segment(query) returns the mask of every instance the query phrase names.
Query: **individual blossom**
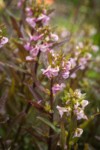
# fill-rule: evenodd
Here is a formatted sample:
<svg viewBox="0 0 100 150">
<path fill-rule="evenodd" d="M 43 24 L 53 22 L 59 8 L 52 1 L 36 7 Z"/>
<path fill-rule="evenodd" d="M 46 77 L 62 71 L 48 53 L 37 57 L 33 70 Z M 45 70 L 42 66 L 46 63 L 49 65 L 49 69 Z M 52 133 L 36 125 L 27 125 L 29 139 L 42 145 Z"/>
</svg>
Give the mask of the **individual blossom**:
<svg viewBox="0 0 100 150">
<path fill-rule="evenodd" d="M 28 17 L 27 16 L 26 21 L 32 28 L 35 28 L 36 24 L 36 18 Z"/>
<path fill-rule="evenodd" d="M 68 71 L 71 70 L 71 65 L 70 61 L 67 61 L 67 63 L 63 61 L 62 63 L 62 67 L 64 71 Z"/>
<path fill-rule="evenodd" d="M 76 115 L 77 119 L 77 120 L 86 119 L 87 121 L 87 117 L 84 113 L 84 110 L 82 108 L 78 107 L 77 109 L 74 109 L 74 114 Z"/>
<path fill-rule="evenodd" d="M 77 99 L 81 99 L 82 98 L 82 94 L 80 89 L 76 89 L 74 93 L 74 95 Z"/>
<path fill-rule="evenodd" d="M 87 59 L 84 57 L 83 57 L 79 59 L 79 65 L 81 70 L 84 70 L 86 66 L 87 62 Z"/>
<path fill-rule="evenodd" d="M 43 74 L 49 78 L 50 79 L 53 77 L 57 76 L 59 71 L 59 67 L 54 68 L 50 68 L 52 67 L 50 66 L 49 65 L 47 69 L 42 69 Z"/>
<path fill-rule="evenodd" d="M 70 107 L 66 108 L 65 107 L 61 107 L 57 105 L 57 107 L 56 107 L 59 112 L 61 119 L 64 113 L 67 113 L 67 117 L 69 115 L 71 110 Z"/>
<path fill-rule="evenodd" d="M 8 41 L 8 38 L 7 37 L 3 37 L 1 38 L 0 39 L 0 48 L 4 46 Z"/>
<path fill-rule="evenodd" d="M 26 61 L 34 61 L 34 58 L 30 56 L 26 56 Z"/>
<path fill-rule="evenodd" d="M 17 4 L 18 8 L 22 7 L 23 4 L 25 0 L 19 0 Z"/>
<path fill-rule="evenodd" d="M 92 54 L 88 53 L 86 53 L 85 59 L 86 57 L 87 61 L 91 59 L 92 58 Z"/>
<path fill-rule="evenodd" d="M 92 45 L 92 49 L 94 52 L 98 52 L 99 48 L 100 47 L 96 45 Z"/>
<path fill-rule="evenodd" d="M 76 65 L 76 60 L 74 58 L 70 58 L 69 62 L 68 60 L 66 64 L 63 60 L 62 64 L 62 68 L 63 68 L 62 72 L 62 76 L 65 80 L 66 79 L 68 78 L 70 74 L 70 70 L 74 68 Z"/>
<path fill-rule="evenodd" d="M 74 137 L 80 137 L 82 135 L 83 131 L 83 129 L 79 128 L 78 127 L 75 131 L 73 138 Z"/>
<path fill-rule="evenodd" d="M 53 94 L 55 94 L 60 91 L 61 91 L 65 88 L 65 84 L 63 83 L 59 84 L 55 84 L 52 88 Z"/>
<path fill-rule="evenodd" d="M 40 40 L 43 36 L 43 34 L 39 35 L 30 36 L 30 41 L 36 41 Z"/>
<path fill-rule="evenodd" d="M 76 73 L 72 73 L 70 76 L 70 78 L 75 79 L 76 77 Z"/>
<path fill-rule="evenodd" d="M 81 70 L 84 70 L 86 66 L 88 61 L 91 59 L 92 55 L 90 53 L 86 53 L 85 56 L 79 59 L 79 65 Z"/>
<path fill-rule="evenodd" d="M 69 77 L 71 66 L 70 62 L 65 63 L 63 60 L 62 65 L 62 76 L 65 80 L 66 79 Z"/>
<path fill-rule="evenodd" d="M 33 57 L 36 57 L 37 56 L 39 51 L 39 47 L 37 46 L 30 51 L 30 55 Z"/>
<path fill-rule="evenodd" d="M 35 60 L 39 52 L 39 47 L 36 46 L 36 47 L 30 50 L 30 56 L 28 56 L 27 55 L 26 60 L 29 61 Z"/>
<path fill-rule="evenodd" d="M 83 109 L 90 103 L 86 100 L 82 100 L 81 105 Z"/>
<path fill-rule="evenodd" d="M 62 73 L 62 77 L 65 79 L 67 79 L 69 76 L 70 72 L 68 71 L 63 71 Z"/>
<path fill-rule="evenodd" d="M 44 44 L 40 44 L 39 47 L 41 52 L 47 52 L 51 50 L 52 43 L 46 43 Z"/>
<path fill-rule="evenodd" d="M 87 100 L 82 100 L 81 102 L 77 101 L 75 102 L 74 106 L 75 110 L 76 108 L 77 110 L 80 105 L 82 108 L 83 111 L 84 109 L 89 103 Z"/>
<path fill-rule="evenodd" d="M 71 66 L 71 70 L 72 69 L 76 66 L 76 62 L 75 58 L 70 58 L 69 62 Z"/>
<path fill-rule="evenodd" d="M 28 42 L 24 44 L 24 48 L 28 51 L 32 50 L 33 48 L 30 43 L 31 42 Z"/>
<path fill-rule="evenodd" d="M 29 16 L 29 17 L 33 15 L 33 12 L 31 8 L 29 7 L 27 7 L 26 10 L 27 16 Z"/>
<path fill-rule="evenodd" d="M 74 105 L 74 109 L 78 109 L 78 108 L 80 105 L 81 104 L 77 101 L 75 101 Z"/>
<path fill-rule="evenodd" d="M 44 14 L 40 15 L 37 19 L 37 21 L 41 21 L 44 26 L 48 25 L 50 18 L 50 17 Z"/>
<path fill-rule="evenodd" d="M 50 34 L 51 40 L 52 40 L 56 42 L 57 40 L 58 42 L 59 37 L 58 39 L 58 35 L 52 33 Z"/>
</svg>

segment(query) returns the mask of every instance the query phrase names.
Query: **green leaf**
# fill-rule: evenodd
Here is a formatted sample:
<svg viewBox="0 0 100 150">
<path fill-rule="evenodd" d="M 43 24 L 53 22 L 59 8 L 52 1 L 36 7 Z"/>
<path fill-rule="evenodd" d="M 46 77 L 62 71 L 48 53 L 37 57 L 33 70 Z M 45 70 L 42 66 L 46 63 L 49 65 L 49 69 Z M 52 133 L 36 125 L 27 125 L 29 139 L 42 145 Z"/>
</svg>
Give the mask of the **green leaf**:
<svg viewBox="0 0 100 150">
<path fill-rule="evenodd" d="M 46 119 L 41 117 L 37 117 L 37 118 L 47 125 L 52 128 L 55 132 L 60 133 L 60 129 L 56 128 L 50 121 Z"/>
</svg>

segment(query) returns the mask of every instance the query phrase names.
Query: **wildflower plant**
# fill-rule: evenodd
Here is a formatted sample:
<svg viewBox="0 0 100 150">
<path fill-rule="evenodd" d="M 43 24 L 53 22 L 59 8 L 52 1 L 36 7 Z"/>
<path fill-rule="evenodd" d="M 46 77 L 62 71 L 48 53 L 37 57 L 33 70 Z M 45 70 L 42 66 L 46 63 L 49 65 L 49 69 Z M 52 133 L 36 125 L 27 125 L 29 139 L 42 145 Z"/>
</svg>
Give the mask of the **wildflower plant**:
<svg viewBox="0 0 100 150">
<path fill-rule="evenodd" d="M 38 4 L 32 1 L 25 1 L 23 0 L 18 2 L 17 7 L 20 12 L 17 18 L 9 13 L 9 19 L 13 29 L 13 39 L 10 35 L 8 46 L 8 52 L 11 53 L 7 61 L 10 72 L 6 74 L 7 78 L 6 83 L 8 91 L 7 93 L 8 99 L 6 114 L 8 113 L 9 115 L 8 121 L 5 121 L 5 128 L 2 130 L 8 133 L 2 137 L 2 146 L 6 145 L 6 149 L 7 148 L 11 150 L 18 149 L 28 149 L 29 145 L 31 149 L 55 150 L 59 148 L 63 150 L 69 150 L 75 146 L 78 140 L 84 131 L 81 126 L 81 123 L 88 120 L 88 118 L 85 113 L 85 107 L 90 103 L 85 98 L 86 96 L 83 91 L 80 90 L 79 87 L 71 87 L 71 81 L 76 79 L 79 71 L 83 73 L 92 57 L 92 55 L 88 49 L 91 48 L 90 42 L 85 45 L 81 42 L 73 44 L 73 51 L 67 51 L 65 47 L 63 47 L 64 44 L 73 43 L 71 37 L 62 41 L 61 41 L 59 36 L 55 33 L 53 27 L 50 26 L 50 14 L 52 12 L 47 5 L 42 4 Z M 1 36 L 0 39 L 0 48 L 4 46 L 8 42 L 8 38 Z M 92 45 L 92 48 L 96 50 L 96 47 Z M 11 130 L 7 128 L 11 126 Z M 7 68 L 6 69 L 4 65 L 5 73 Z"/>
</svg>

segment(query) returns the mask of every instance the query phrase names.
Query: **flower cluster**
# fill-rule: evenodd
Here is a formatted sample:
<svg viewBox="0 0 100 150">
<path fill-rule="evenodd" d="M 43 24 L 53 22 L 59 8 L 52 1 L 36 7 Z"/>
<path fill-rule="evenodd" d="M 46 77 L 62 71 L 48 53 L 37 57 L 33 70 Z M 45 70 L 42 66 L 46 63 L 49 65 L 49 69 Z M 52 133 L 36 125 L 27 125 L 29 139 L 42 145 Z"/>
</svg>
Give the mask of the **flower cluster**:
<svg viewBox="0 0 100 150">
<path fill-rule="evenodd" d="M 70 92 L 66 94 L 66 95 L 63 99 L 64 106 L 62 107 L 58 105 L 57 108 L 57 109 L 59 112 L 61 119 L 64 115 L 64 114 L 68 115 L 66 116 L 70 118 L 72 117 L 71 115 L 73 114 L 76 119 L 77 120 L 86 119 L 87 121 L 87 117 L 84 112 L 85 107 L 87 106 L 89 102 L 86 100 L 84 100 L 85 96 L 84 93 L 83 95 L 79 89 L 74 90 L 76 91 L 70 90 Z M 82 134 L 82 131 L 83 133 L 82 129 L 79 129 L 79 135 L 78 132 L 76 129 L 74 136 L 75 137 L 80 137 L 78 136 Z"/>
<path fill-rule="evenodd" d="M 74 91 L 71 90 L 71 92 L 67 93 L 66 97 L 66 101 L 64 97 L 65 105 L 66 107 L 65 107 L 68 113 L 68 109 L 70 110 L 68 114 L 66 115 L 71 114 L 71 112 L 72 110 L 75 116 L 76 116 L 77 120 L 83 119 L 87 119 L 87 117 L 84 113 L 84 108 L 88 105 L 88 101 L 86 100 L 84 100 L 85 95 L 81 93 L 82 92 L 78 89 L 77 89 Z M 68 107 L 69 107 L 69 104 L 71 104 L 70 109 Z M 60 109 L 57 110 L 60 110 L 60 114 L 61 112 L 61 106 Z M 62 110 L 62 111 L 64 115 L 63 107 Z"/>
<path fill-rule="evenodd" d="M 88 62 L 91 58 L 91 54 L 86 51 L 83 54 L 84 48 L 83 44 L 84 43 L 80 42 L 76 45 L 76 50 L 74 54 L 72 53 L 70 56 L 70 58 L 66 58 L 66 54 L 63 54 L 61 57 L 59 52 L 56 51 L 55 52 L 53 47 L 54 45 L 58 40 L 59 39 L 57 34 L 53 33 L 48 24 L 50 20 L 50 16 L 48 15 L 48 11 L 44 8 L 42 6 L 38 6 L 37 8 L 37 5 L 33 7 L 26 7 L 26 21 L 29 29 L 27 35 L 28 35 L 27 39 L 23 39 L 23 44 L 25 49 L 28 53 L 28 56 L 26 56 L 26 61 L 30 62 L 33 61 L 37 61 L 39 53 L 45 53 L 44 58 L 47 64 L 45 69 L 40 69 L 42 70 L 42 74 L 46 76 L 49 79 L 60 76 L 61 79 L 61 76 L 63 80 L 65 80 L 69 78 L 76 78 L 76 72 L 73 72 L 73 70 L 78 68 L 82 70 L 87 66 Z M 49 55 L 51 55 L 52 59 L 50 63 L 49 59 Z M 60 83 L 56 83 L 54 84 L 58 84 Z M 61 91 L 60 88 L 59 91 Z"/>
<path fill-rule="evenodd" d="M 80 70 L 84 70 L 87 66 L 89 61 L 90 61 L 92 56 L 91 53 L 88 52 L 83 50 L 82 51 L 78 49 L 75 50 L 77 51 L 73 54 L 71 55 L 73 56 L 68 59 L 66 59 L 66 54 L 61 57 L 58 51 L 58 54 L 56 50 L 56 52 L 53 51 L 55 50 L 49 51 L 51 53 L 53 61 L 51 65 L 50 63 L 51 66 L 56 66 L 56 63 L 59 68 L 58 77 L 60 74 L 60 78 L 61 77 L 65 80 L 69 78 L 69 77 L 72 78 L 76 78 L 76 71 L 72 71 L 75 70 L 77 70 L 78 67 Z M 49 78 L 48 75 L 47 77 Z M 52 70 L 51 71 L 52 73 Z"/>
<path fill-rule="evenodd" d="M 36 6 L 33 7 L 35 8 L 27 7 L 26 8 L 26 19 L 25 19 L 27 23 L 29 28 L 30 28 L 30 34 L 28 30 L 28 33 L 24 33 L 28 35 L 27 39 L 24 39 L 23 37 L 23 44 L 26 51 L 28 51 L 29 55 L 26 57 L 26 61 L 32 61 L 36 60 L 37 57 L 40 51 L 41 52 L 46 53 L 51 51 L 52 49 L 53 44 L 58 41 L 58 37 L 54 32 L 53 34 L 51 30 L 48 25 L 48 24 L 50 20 L 50 16 L 49 18 L 48 13 L 46 9 L 44 8 L 41 7 L 43 6 L 38 6 L 38 8 L 36 4 Z"/>
<path fill-rule="evenodd" d="M 49 79 L 53 77 L 56 77 L 58 74 L 59 68 L 58 67 L 54 68 L 51 68 L 51 66 L 47 66 L 49 67 L 45 70 L 46 69 L 42 69 L 43 74 L 47 76 Z"/>
<path fill-rule="evenodd" d="M 84 43 L 80 42 L 74 46 L 75 49 L 76 50 L 70 53 L 70 48 L 68 54 L 69 56 L 66 55 L 67 49 L 67 47 L 65 51 L 60 51 L 57 49 L 54 50 L 55 45 L 59 46 L 59 43 L 57 43 L 59 39 L 57 34 L 53 33 L 51 29 L 48 24 L 50 20 L 50 18 L 46 9 L 41 6 L 34 6 L 34 8 L 28 7 L 26 9 L 26 18 L 25 20 L 27 25 L 27 29 L 25 35 L 28 37 L 22 39 L 24 48 L 27 52 L 26 61 L 31 62 L 40 60 L 42 63 L 42 67 L 41 71 L 42 73 L 38 74 L 43 77 L 44 76 L 49 79 L 45 81 L 51 81 L 51 84 L 52 83 L 50 91 L 52 96 L 52 101 L 53 101 L 52 106 L 54 102 L 54 98 L 56 98 L 56 94 L 65 90 L 66 84 L 65 84 L 67 79 L 70 78 L 75 78 L 76 76 L 76 71 L 78 67 L 80 70 L 84 70 L 86 67 L 88 62 L 91 58 L 91 54 L 90 54 L 87 49 L 89 48 L 84 48 Z M 82 94 L 80 90 L 76 89 L 75 91 L 71 90 L 66 94 L 63 100 L 63 102 L 64 106 L 57 105 L 57 109 L 61 118 L 62 119 L 63 119 L 65 115 L 72 121 L 72 115 L 75 117 L 76 121 L 83 119 L 87 119 L 87 117 L 84 112 L 85 107 L 88 105 L 88 101 L 85 98 L 84 94 Z M 83 130 L 79 128 L 76 127 L 74 130 L 73 138 L 76 137 L 80 137 L 83 132 Z M 45 104 L 48 104 L 45 110 L 51 110 L 48 112 L 53 112 L 52 107 L 50 102 L 46 102 Z M 92 48 L 96 49 L 96 46 Z"/>
<path fill-rule="evenodd" d="M 70 73 L 70 72 L 76 65 L 76 60 L 74 58 L 70 58 L 70 60 L 66 62 L 67 61 L 63 61 L 62 64 L 62 76 L 65 80 L 66 79 L 69 77 Z"/>
<path fill-rule="evenodd" d="M 80 137 L 82 135 L 83 131 L 83 129 L 79 128 L 78 127 L 75 131 L 73 138 L 74 137 Z"/>
</svg>

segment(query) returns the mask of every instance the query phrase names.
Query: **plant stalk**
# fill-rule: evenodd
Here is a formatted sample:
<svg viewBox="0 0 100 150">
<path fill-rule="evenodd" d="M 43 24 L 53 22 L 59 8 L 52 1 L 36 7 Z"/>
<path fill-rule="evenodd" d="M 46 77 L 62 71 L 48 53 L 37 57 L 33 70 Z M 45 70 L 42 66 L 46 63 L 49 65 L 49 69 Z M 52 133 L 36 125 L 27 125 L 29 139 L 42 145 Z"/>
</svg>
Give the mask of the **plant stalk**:
<svg viewBox="0 0 100 150">
<path fill-rule="evenodd" d="M 53 100 L 54 102 L 53 97 L 52 89 L 53 83 L 53 79 L 51 79 L 50 92 L 50 100 L 51 112 L 52 110 L 50 117 L 50 122 L 53 123 Z M 53 129 L 51 128 L 49 129 L 49 133 L 48 146 L 48 150 L 52 150 L 52 143 L 53 137 L 52 139 L 53 133 Z"/>
</svg>

